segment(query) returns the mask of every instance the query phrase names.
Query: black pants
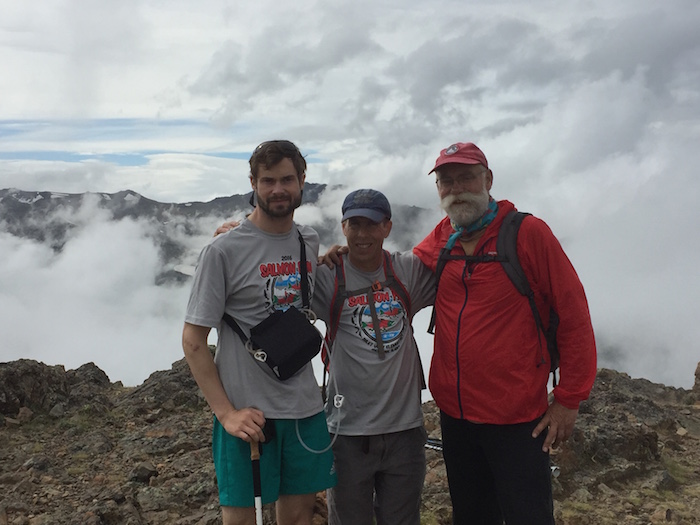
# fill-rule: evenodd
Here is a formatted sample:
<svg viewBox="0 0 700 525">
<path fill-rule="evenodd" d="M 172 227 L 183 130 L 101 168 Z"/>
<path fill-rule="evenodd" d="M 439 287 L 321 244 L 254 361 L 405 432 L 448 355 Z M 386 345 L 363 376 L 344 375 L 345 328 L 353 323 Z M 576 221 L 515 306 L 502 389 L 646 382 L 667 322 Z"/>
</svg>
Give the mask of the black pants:
<svg viewBox="0 0 700 525">
<path fill-rule="evenodd" d="M 534 440 L 530 434 L 540 419 L 531 422 L 511 425 L 499 425 L 479 424 L 453 418 L 441 412 L 443 451 L 453 509 L 453 524 L 458 525 L 527 525 L 554 525 L 553 504 L 549 455 L 541 450 L 547 431 Z"/>
</svg>

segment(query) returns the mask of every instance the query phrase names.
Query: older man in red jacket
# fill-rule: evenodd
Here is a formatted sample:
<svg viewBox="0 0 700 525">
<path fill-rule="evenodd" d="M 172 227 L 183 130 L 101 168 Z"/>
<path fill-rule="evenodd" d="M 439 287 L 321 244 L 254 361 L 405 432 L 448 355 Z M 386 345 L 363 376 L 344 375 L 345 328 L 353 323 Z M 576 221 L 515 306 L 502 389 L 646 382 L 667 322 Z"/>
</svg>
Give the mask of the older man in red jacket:
<svg viewBox="0 0 700 525">
<path fill-rule="evenodd" d="M 440 278 L 435 304 L 436 320 L 435 345 L 428 386 L 440 410 L 444 450 L 455 524 L 554 524 L 549 455 L 549 449 L 568 438 L 572 433 L 580 402 L 588 397 L 596 375 L 596 348 L 586 297 L 575 270 L 548 226 L 535 216 L 526 216 L 517 236 L 517 255 L 533 291 L 540 316 L 546 326 L 552 308 L 559 316 L 557 339 L 560 355 L 560 381 L 553 391 L 553 402 L 548 402 L 549 353 L 526 297 L 519 293 L 499 263 L 482 262 L 465 256 L 495 255 L 498 232 L 507 213 L 516 208 L 508 201 L 496 201 L 489 195 L 494 176 L 482 151 L 472 143 L 457 143 L 441 151 L 433 169 L 441 202 L 448 216 L 413 250 L 424 263 L 435 271 L 441 250 L 447 246 L 450 254 Z"/>
</svg>

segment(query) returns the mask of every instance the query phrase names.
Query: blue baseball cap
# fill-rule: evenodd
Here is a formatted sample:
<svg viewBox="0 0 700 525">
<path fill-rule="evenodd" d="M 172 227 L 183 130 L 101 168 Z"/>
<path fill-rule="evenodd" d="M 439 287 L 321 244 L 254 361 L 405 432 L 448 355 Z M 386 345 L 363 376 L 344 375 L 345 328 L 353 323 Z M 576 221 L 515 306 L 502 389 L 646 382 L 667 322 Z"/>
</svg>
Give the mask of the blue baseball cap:
<svg viewBox="0 0 700 525">
<path fill-rule="evenodd" d="M 351 192 L 347 195 L 342 206 L 342 211 L 343 215 L 341 220 L 344 221 L 352 217 L 365 217 L 376 223 L 382 222 L 385 219 L 391 219 L 391 210 L 390 205 L 385 195 L 378 191 L 371 189 L 362 189 Z"/>
</svg>

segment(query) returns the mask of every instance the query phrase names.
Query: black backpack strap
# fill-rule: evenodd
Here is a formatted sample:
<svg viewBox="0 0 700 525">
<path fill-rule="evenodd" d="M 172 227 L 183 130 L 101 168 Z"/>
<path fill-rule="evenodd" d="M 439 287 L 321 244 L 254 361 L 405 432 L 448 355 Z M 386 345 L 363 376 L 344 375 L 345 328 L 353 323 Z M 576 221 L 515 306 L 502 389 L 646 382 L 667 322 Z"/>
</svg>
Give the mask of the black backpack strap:
<svg viewBox="0 0 700 525">
<path fill-rule="evenodd" d="M 301 281 L 302 303 L 303 309 L 308 309 L 310 306 L 309 289 L 309 285 L 307 269 L 306 250 L 305 242 L 301 232 L 297 229 L 300 245 L 300 267 Z"/>
<path fill-rule="evenodd" d="M 436 298 L 441 275 L 448 261 L 455 260 L 463 260 L 467 264 L 473 264 L 487 262 L 501 262 L 500 252 L 495 256 L 490 254 L 474 255 L 467 256 L 462 254 L 452 255 L 449 248 L 443 247 L 440 252 L 436 265 L 435 275 L 436 279 L 435 286 Z M 427 333 L 434 334 L 436 318 L 436 309 L 434 304 L 433 306 L 431 316 Z"/>
<path fill-rule="evenodd" d="M 330 326 L 327 330 L 327 351 L 330 352 L 330 348 L 337 332 L 344 301 L 347 297 L 362 294 L 367 294 L 367 302 L 375 331 L 375 336 L 379 358 L 384 359 L 384 349 L 381 331 L 380 323 L 374 302 L 374 293 L 388 287 L 396 294 L 406 310 L 408 320 L 410 321 L 412 315 L 410 298 L 406 289 L 400 281 L 396 278 L 389 252 L 383 249 L 383 258 L 385 279 L 382 283 L 377 282 L 368 287 L 357 290 L 347 291 L 346 287 L 344 271 L 342 264 L 342 257 L 340 264 L 336 265 L 335 293 L 331 302 L 330 315 Z"/>
<path fill-rule="evenodd" d="M 328 345 L 328 350 L 330 353 L 330 348 L 335 338 L 338 328 L 340 317 L 345 299 L 347 298 L 343 260 L 342 255 L 339 262 L 335 267 L 335 289 L 333 297 L 331 301 L 329 313 L 330 321 L 330 325 L 327 330 L 327 334 L 326 338 Z"/>
<path fill-rule="evenodd" d="M 397 278 L 393 269 L 393 265 L 390 254 L 384 249 L 384 264 L 386 283 L 395 294 L 398 295 L 399 300 L 403 303 L 407 316 L 408 321 L 411 322 L 413 315 L 410 296 L 407 290 L 401 281 Z M 416 353 L 418 358 L 421 380 L 421 390 L 426 389 L 427 387 L 423 371 L 422 362 L 417 344 L 416 345 Z"/>
<path fill-rule="evenodd" d="M 329 311 L 329 324 L 326 329 L 325 342 L 322 352 L 323 369 L 322 382 L 322 397 L 324 404 L 327 399 L 327 390 L 330 362 L 330 355 L 335 337 L 338 329 L 339 321 L 342 308 L 346 295 L 345 279 L 342 255 L 338 264 L 335 265 L 334 293 L 331 300 Z"/>
<path fill-rule="evenodd" d="M 526 275 L 519 261 L 517 250 L 517 240 L 518 232 L 524 218 L 531 214 L 515 211 L 513 210 L 507 214 L 499 230 L 496 249 L 498 254 L 504 256 L 501 262 L 503 268 L 509 278 L 517 289 L 519 293 L 529 298 L 533 296 L 533 293 Z"/>
<path fill-rule="evenodd" d="M 440 251 L 436 265 L 435 276 L 435 292 L 437 298 L 437 292 L 441 275 L 449 257 L 450 248 L 444 247 Z M 435 325 L 436 319 L 436 311 L 434 303 L 433 305 L 429 326 L 426 333 L 434 334 Z"/>
<path fill-rule="evenodd" d="M 246 346 L 250 340 L 245 334 L 233 317 L 228 314 L 224 312 L 223 319 L 241 339 Z"/>
<path fill-rule="evenodd" d="M 403 305 L 408 317 L 409 321 L 411 320 L 413 315 L 410 296 L 406 288 L 396 276 L 393 268 L 393 264 L 391 258 L 391 254 L 385 250 L 383 251 L 384 259 L 384 264 L 385 280 L 382 287 L 388 287 L 396 294 Z"/>
<path fill-rule="evenodd" d="M 499 231 L 497 242 L 497 253 L 505 256 L 501 263 L 504 270 L 511 281 L 520 294 L 526 296 L 537 327 L 539 344 L 541 348 L 542 344 L 541 336 L 544 334 L 551 364 L 550 368 L 553 375 L 553 383 L 556 387 L 556 371 L 559 361 L 559 355 L 556 340 L 556 331 L 559 320 L 554 308 L 550 308 L 549 329 L 545 331 L 541 316 L 535 301 L 535 296 L 520 262 L 517 252 L 517 238 L 520 227 L 524 218 L 531 214 L 513 210 L 507 214 Z M 541 363 L 545 362 L 543 354 Z"/>
<path fill-rule="evenodd" d="M 537 328 L 539 341 L 541 347 L 541 335 L 544 331 L 540 314 L 535 302 L 534 295 L 526 275 L 520 263 L 517 251 L 517 240 L 518 232 L 523 220 L 529 214 L 513 210 L 507 214 L 501 226 L 497 240 L 497 253 L 501 254 L 505 256 L 501 263 L 506 274 L 520 294 L 527 297 Z M 544 363 L 544 355 L 542 359 Z"/>
<path fill-rule="evenodd" d="M 500 262 L 506 274 L 519 293 L 527 298 L 537 329 L 539 344 L 542 349 L 542 334 L 545 336 L 547 349 L 550 355 L 551 371 L 553 375 L 553 385 L 557 384 L 555 371 L 558 367 L 559 361 L 559 354 L 556 339 L 556 331 L 559 321 L 557 313 L 551 307 L 549 317 L 549 329 L 545 332 L 540 313 L 536 305 L 532 289 L 525 273 L 520 263 L 517 251 L 517 238 L 520 227 L 525 217 L 531 214 L 512 210 L 505 217 L 499 229 L 497 240 L 496 255 L 481 255 L 471 256 L 450 254 L 451 250 L 445 247 L 441 249 L 436 265 L 436 296 L 441 275 L 448 261 L 453 260 L 464 260 L 466 264 L 485 262 Z M 434 305 L 427 333 L 434 334 L 436 310 Z M 543 353 L 540 361 L 545 362 Z"/>
</svg>

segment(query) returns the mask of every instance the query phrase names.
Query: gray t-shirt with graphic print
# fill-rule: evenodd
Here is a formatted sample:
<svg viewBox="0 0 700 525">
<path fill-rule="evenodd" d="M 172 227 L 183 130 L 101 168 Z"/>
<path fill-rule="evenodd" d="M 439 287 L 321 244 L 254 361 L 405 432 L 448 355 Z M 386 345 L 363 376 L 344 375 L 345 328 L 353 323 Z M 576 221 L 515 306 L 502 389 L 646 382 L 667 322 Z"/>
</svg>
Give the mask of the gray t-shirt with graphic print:
<svg viewBox="0 0 700 525">
<path fill-rule="evenodd" d="M 262 231 L 246 219 L 236 228 L 212 239 L 200 254 L 185 319 L 190 324 L 218 328 L 218 339 L 215 361 L 224 389 L 235 408 L 254 407 L 262 410 L 266 418 L 294 419 L 303 418 L 316 414 L 323 409 L 320 391 L 310 362 L 289 379 L 280 382 L 266 364 L 256 361 L 245 348 L 240 338 L 222 319 L 224 312 L 232 316 L 247 336 L 252 328 L 276 310 L 285 309 L 292 305 L 298 308 L 302 306 L 301 281 L 299 270 L 300 246 L 297 230 L 301 231 L 305 241 L 310 290 L 313 295 L 319 240 L 316 230 L 295 224 L 289 233 L 273 234 Z"/>
<path fill-rule="evenodd" d="M 417 348 L 409 315 L 389 286 L 373 293 L 384 349 L 384 359 L 380 359 L 367 294 L 359 294 L 348 298 L 344 301 L 337 332 L 331 352 L 331 365 L 326 412 L 329 431 L 343 435 L 374 435 L 400 431 L 421 426 L 423 422 L 421 407 L 421 371 Z M 434 274 L 411 252 L 391 254 L 394 273 L 410 295 L 412 314 L 433 303 L 435 294 Z M 313 307 L 316 314 L 328 325 L 335 284 L 335 271 L 322 265 L 318 269 Z M 376 272 L 363 272 L 354 267 L 344 255 L 346 290 L 353 291 L 368 287 L 374 283 L 386 281 L 383 264 Z M 334 408 L 333 398 L 338 393 L 345 397 L 341 409 Z"/>
</svg>

